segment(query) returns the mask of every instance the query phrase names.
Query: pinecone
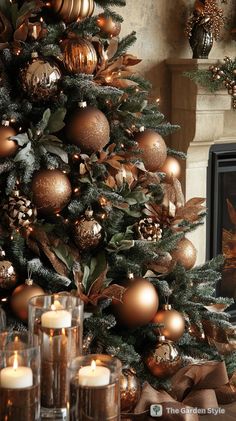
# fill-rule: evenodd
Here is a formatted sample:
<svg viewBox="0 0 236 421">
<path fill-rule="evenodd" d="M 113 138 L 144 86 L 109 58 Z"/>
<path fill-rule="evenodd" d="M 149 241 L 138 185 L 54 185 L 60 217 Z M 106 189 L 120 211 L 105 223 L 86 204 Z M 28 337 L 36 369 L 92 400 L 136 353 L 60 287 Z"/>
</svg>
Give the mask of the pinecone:
<svg viewBox="0 0 236 421">
<path fill-rule="evenodd" d="M 145 218 L 141 220 L 140 220 L 137 226 L 137 230 L 139 235 L 142 240 L 152 241 L 156 241 L 156 242 L 162 238 L 162 229 L 160 228 L 160 224 L 156 222 L 151 218 Z"/>
<path fill-rule="evenodd" d="M 26 228 L 32 224 L 36 221 L 37 214 L 37 210 L 29 199 L 25 197 L 19 195 L 19 191 L 14 191 L 12 195 L 8 197 L 8 201 L 4 204 L 3 209 L 3 219 L 4 221 L 10 229 L 17 229 Z"/>
</svg>

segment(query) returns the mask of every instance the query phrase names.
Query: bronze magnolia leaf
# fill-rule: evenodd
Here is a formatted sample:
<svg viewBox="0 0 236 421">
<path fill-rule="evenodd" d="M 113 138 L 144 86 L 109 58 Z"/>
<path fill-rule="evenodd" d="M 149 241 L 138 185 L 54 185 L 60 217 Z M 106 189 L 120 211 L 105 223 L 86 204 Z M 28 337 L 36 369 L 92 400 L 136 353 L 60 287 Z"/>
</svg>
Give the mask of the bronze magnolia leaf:
<svg viewBox="0 0 236 421">
<path fill-rule="evenodd" d="M 228 211 L 230 219 L 233 225 L 236 225 L 236 211 L 233 206 L 229 199 L 228 198 L 226 199 Z"/>
</svg>

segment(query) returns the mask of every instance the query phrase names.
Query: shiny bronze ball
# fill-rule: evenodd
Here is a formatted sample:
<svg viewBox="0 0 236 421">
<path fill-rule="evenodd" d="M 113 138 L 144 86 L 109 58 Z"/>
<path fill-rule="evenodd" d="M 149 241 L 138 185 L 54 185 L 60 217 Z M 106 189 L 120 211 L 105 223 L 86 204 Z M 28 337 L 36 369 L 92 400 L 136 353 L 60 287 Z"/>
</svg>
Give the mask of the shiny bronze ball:
<svg viewBox="0 0 236 421">
<path fill-rule="evenodd" d="M 52 10 L 67 24 L 81 20 L 92 15 L 94 10 L 94 0 L 49 0 L 46 5 Z"/>
<path fill-rule="evenodd" d="M 143 161 L 146 169 L 151 172 L 155 172 L 160 170 L 164 164 L 167 157 L 167 148 L 164 140 L 159 134 L 152 130 L 148 129 L 135 134 L 135 139 L 138 143 L 138 147 L 141 151 L 140 157 Z"/>
<path fill-rule="evenodd" d="M 104 14 L 100 14 L 98 17 L 97 22 L 98 27 L 101 29 L 102 33 L 103 33 L 110 37 L 110 38 L 115 37 L 119 35 L 121 30 L 121 26 L 120 22 L 114 20 L 110 17 L 106 17 Z"/>
<path fill-rule="evenodd" d="M 145 362 L 148 368 L 152 375 L 158 378 L 164 378 L 169 377 L 173 375 L 180 369 L 182 361 L 178 349 L 174 343 L 165 339 L 165 337 L 161 337 L 155 348 L 150 351 L 145 358 Z"/>
<path fill-rule="evenodd" d="M 98 109 L 94 107 L 88 106 L 84 106 L 83 108 L 79 108 L 73 113 L 68 122 L 66 126 L 66 135 L 69 143 L 73 143 L 79 147 L 83 153 L 89 153 L 98 152 L 102 150 L 108 143 L 110 138 L 110 128 L 109 123 L 105 115 Z"/>
<path fill-rule="evenodd" d="M 168 156 L 164 164 L 160 170 L 160 172 L 166 173 L 165 174 L 165 182 L 170 182 L 173 177 L 178 179 L 181 173 L 181 167 L 179 161 L 175 158 L 171 156 Z"/>
<path fill-rule="evenodd" d="M 163 309 L 157 311 L 157 312 L 152 322 L 155 323 L 165 325 L 163 326 L 165 327 L 156 329 L 155 332 L 159 335 L 160 333 L 166 337 L 166 339 L 173 341 L 177 341 L 180 339 L 184 332 L 185 328 L 185 322 L 183 316 L 177 311 L 173 309 L 172 309 L 171 305 L 165 305 Z"/>
<path fill-rule="evenodd" d="M 158 308 L 159 302 L 159 298 L 156 290 L 154 286 L 147 280 L 143 278 L 135 278 L 130 281 L 130 285 L 125 291 L 122 298 L 123 302 L 114 302 L 113 306 L 115 314 L 118 320 L 121 324 L 130 328 L 133 328 L 145 325 L 151 321 L 155 315 Z"/>
<path fill-rule="evenodd" d="M 78 248 L 82 251 L 90 250 L 98 247 L 101 242 L 103 237 L 103 233 L 102 226 L 93 217 L 93 211 L 87 211 L 84 216 L 77 221 L 76 222 L 73 229 L 73 234 L 74 240 Z"/>
<path fill-rule="evenodd" d="M 47 101 L 51 99 L 57 95 L 58 91 L 58 83 L 61 78 L 61 72 L 58 66 L 54 62 L 43 59 L 38 57 L 37 53 L 33 53 L 32 58 L 27 64 L 20 72 L 21 83 L 22 87 L 25 92 L 33 102 Z"/>
<path fill-rule="evenodd" d="M 11 262 L 6 260 L 1 260 L 0 263 L 0 291 L 3 290 L 9 290 L 15 287 L 17 281 L 17 277 L 13 266 Z"/>
<path fill-rule="evenodd" d="M 33 283 L 31 280 L 27 280 L 25 283 L 17 287 L 13 292 L 11 298 L 11 306 L 12 310 L 15 314 L 18 317 L 23 321 L 27 321 L 28 315 L 28 303 L 31 298 L 38 295 L 43 295 L 44 293 L 43 289 L 39 286 L 38 285 Z"/>
<path fill-rule="evenodd" d="M 89 74 L 93 74 L 96 68 L 97 64 L 97 54 L 93 44 L 89 41 L 80 37 L 74 37 L 63 40 L 61 44 L 61 48 L 63 55 L 63 61 L 64 65 L 68 72 L 75 74 L 82 73 Z"/>
<path fill-rule="evenodd" d="M 182 238 L 179 242 L 175 250 L 171 253 L 172 257 L 173 260 L 182 265 L 185 269 L 185 270 L 189 270 L 192 269 L 196 262 L 197 256 L 197 251 L 195 247 L 191 241 L 186 238 Z"/>
<path fill-rule="evenodd" d="M 140 381 L 136 375 L 136 373 L 134 369 L 130 368 L 126 368 L 121 371 L 123 372 L 122 373 L 120 379 L 120 391 L 121 407 L 121 411 L 123 412 L 127 412 L 132 411 L 138 402 L 140 398 L 141 394 L 141 385 Z"/>
<path fill-rule="evenodd" d="M 13 155 L 17 152 L 18 146 L 18 145 L 15 141 L 10 139 L 11 137 L 16 136 L 16 132 L 13 128 L 8 125 L 4 124 L 0 125 L 0 158 L 5 158 L 9 157 Z"/>
<path fill-rule="evenodd" d="M 39 213 L 46 216 L 51 215 L 58 213 L 69 203 L 71 196 L 72 192 L 72 188 L 69 179 L 66 174 L 61 171 L 56 169 L 52 170 L 46 169 L 37 171 L 33 178 L 32 183 L 33 202 L 37 209 Z"/>
</svg>

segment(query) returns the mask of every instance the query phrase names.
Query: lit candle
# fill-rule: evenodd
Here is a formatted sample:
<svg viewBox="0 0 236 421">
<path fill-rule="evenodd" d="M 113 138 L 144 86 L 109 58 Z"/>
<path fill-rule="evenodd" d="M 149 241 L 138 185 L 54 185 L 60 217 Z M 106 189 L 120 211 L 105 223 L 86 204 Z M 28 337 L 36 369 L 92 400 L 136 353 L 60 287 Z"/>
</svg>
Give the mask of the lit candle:
<svg viewBox="0 0 236 421">
<path fill-rule="evenodd" d="M 7 367 L 1 370 L 0 373 L 0 385 L 2 388 L 13 389 L 19 389 L 31 387 L 33 386 L 33 373 L 30 367 L 19 367 L 18 364 L 17 352 L 15 352 L 13 367 Z"/>
<path fill-rule="evenodd" d="M 79 370 L 79 384 L 82 386 L 87 386 L 94 387 L 105 386 L 109 384 L 110 380 L 110 371 L 107 367 L 101 366 L 97 366 L 95 361 L 92 361 L 91 366 L 87 366 L 83 367 Z"/>
<path fill-rule="evenodd" d="M 41 316 L 41 326 L 45 328 L 47 328 L 54 329 L 52 328 L 58 329 L 71 327 L 72 323 L 72 317 L 70 312 L 65 310 L 57 310 L 57 307 L 52 305 L 51 307 L 53 311 L 49 311 L 45 313 Z"/>
</svg>

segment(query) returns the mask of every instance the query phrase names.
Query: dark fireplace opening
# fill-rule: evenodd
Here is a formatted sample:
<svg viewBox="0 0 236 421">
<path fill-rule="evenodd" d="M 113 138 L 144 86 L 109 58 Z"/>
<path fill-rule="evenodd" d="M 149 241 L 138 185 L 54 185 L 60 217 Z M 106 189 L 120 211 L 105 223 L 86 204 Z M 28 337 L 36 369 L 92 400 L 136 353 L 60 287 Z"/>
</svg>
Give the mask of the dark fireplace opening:
<svg viewBox="0 0 236 421">
<path fill-rule="evenodd" d="M 208 210 L 207 223 L 207 259 L 211 259 L 219 254 L 223 254 L 225 258 L 225 263 L 222 274 L 222 279 L 218 284 L 216 294 L 222 296 L 234 298 L 236 302 L 236 144 L 221 144 L 212 146 L 209 153 L 208 177 L 207 184 L 207 206 Z M 236 320 L 236 303 L 230 307 L 231 318 Z"/>
</svg>

